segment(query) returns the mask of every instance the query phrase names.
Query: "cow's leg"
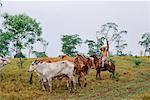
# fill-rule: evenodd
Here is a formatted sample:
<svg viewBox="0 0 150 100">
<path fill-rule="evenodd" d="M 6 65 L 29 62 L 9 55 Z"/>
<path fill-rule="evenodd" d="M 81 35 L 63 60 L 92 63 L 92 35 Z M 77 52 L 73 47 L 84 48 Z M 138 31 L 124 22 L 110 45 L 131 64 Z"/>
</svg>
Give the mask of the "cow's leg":
<svg viewBox="0 0 150 100">
<path fill-rule="evenodd" d="M 84 82 L 85 80 L 84 85 L 85 88 L 87 84 L 86 81 L 86 77 L 84 77 Z"/>
<path fill-rule="evenodd" d="M 57 84 L 57 88 L 59 88 L 61 83 L 62 78 L 61 80 L 61 78 L 56 78 Z"/>
<path fill-rule="evenodd" d="M 70 89 L 69 88 L 69 80 L 67 79 L 66 83 L 67 82 L 66 86 L 66 90 Z"/>
<path fill-rule="evenodd" d="M 80 76 L 78 76 L 78 82 L 79 86 L 81 86 L 80 81 Z"/>
<path fill-rule="evenodd" d="M 49 91 L 52 92 L 52 78 L 50 78 L 48 79 Z"/>
<path fill-rule="evenodd" d="M 82 87 L 86 87 L 87 82 L 86 84 L 86 78 L 84 73 L 82 71 L 81 73 L 80 82 L 82 83 L 81 86 Z"/>
<path fill-rule="evenodd" d="M 46 80 L 42 78 L 41 77 L 40 82 L 43 92 L 44 91 L 46 90 L 46 87 L 44 83 L 46 83 Z"/>
<path fill-rule="evenodd" d="M 69 89 L 70 93 L 73 93 L 73 82 L 72 77 L 68 76 L 69 85 Z"/>
<path fill-rule="evenodd" d="M 73 86 L 76 91 L 76 82 L 74 76 L 73 77 Z"/>
<path fill-rule="evenodd" d="M 33 82 L 33 73 L 31 73 L 30 76 L 29 83 L 32 84 Z M 0 70 L 1 70 L 1 69 L 0 68 Z"/>
</svg>

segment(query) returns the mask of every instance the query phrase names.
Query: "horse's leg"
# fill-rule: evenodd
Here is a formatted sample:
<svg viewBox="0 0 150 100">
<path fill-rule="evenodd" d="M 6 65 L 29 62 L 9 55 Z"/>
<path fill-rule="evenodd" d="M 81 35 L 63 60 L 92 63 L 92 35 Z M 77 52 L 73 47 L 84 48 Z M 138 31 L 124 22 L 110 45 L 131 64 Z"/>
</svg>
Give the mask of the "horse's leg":
<svg viewBox="0 0 150 100">
<path fill-rule="evenodd" d="M 112 73 L 113 78 L 115 78 L 115 72 L 113 70 Z"/>
<path fill-rule="evenodd" d="M 96 68 L 96 80 L 98 77 L 97 78 L 98 75 L 98 70 Z"/>
<path fill-rule="evenodd" d="M 111 74 L 110 73 L 110 78 L 114 78 L 114 74 L 115 72 L 111 69 L 107 69 Z"/>
<path fill-rule="evenodd" d="M 99 78 L 101 81 L 101 77 L 100 72 L 102 71 L 99 71 Z"/>
</svg>

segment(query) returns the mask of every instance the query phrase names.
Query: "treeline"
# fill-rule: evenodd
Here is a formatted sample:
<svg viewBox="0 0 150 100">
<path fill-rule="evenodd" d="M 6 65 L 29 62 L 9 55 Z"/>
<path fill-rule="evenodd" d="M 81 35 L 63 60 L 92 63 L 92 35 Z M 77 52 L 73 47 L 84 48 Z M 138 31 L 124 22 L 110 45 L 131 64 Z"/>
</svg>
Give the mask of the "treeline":
<svg viewBox="0 0 150 100">
<path fill-rule="evenodd" d="M 12 15 L 6 13 L 2 15 L 2 17 L 4 20 L 2 26 L 3 26 L 0 30 L 0 54 L 1 56 L 12 55 L 17 58 L 18 58 L 30 57 L 31 54 L 35 54 L 37 57 L 41 57 L 46 56 L 46 51 L 48 44 L 48 42 L 41 37 L 42 33 L 42 28 L 37 20 L 32 18 L 31 17 L 24 14 Z M 61 51 L 65 54 L 69 55 L 70 56 L 74 56 L 78 53 L 77 49 L 76 49 L 78 45 L 80 45 L 84 43 L 88 45 L 89 51 L 88 50 L 88 55 L 96 54 L 100 54 L 99 48 L 103 45 L 104 45 L 105 39 L 109 40 L 109 43 L 114 43 L 115 45 L 116 51 L 116 55 L 120 56 L 124 55 L 128 55 L 122 51 L 127 47 L 126 39 L 125 41 L 123 35 L 123 34 L 127 34 L 127 31 L 125 30 L 119 30 L 118 25 L 114 23 L 109 22 L 101 26 L 99 31 L 97 31 L 96 41 L 89 39 L 83 41 L 78 34 L 70 35 L 62 35 L 61 40 L 62 44 L 62 48 Z M 143 40 L 139 41 L 139 44 L 145 48 L 144 51 L 145 51 L 144 54 L 145 56 L 148 52 L 150 56 L 150 32 L 144 33 L 141 38 Z M 37 43 L 37 42 L 42 44 L 43 46 L 43 52 L 35 51 L 34 48 L 34 44 Z M 22 53 L 23 50 L 27 50 L 28 52 L 26 55 Z"/>
</svg>

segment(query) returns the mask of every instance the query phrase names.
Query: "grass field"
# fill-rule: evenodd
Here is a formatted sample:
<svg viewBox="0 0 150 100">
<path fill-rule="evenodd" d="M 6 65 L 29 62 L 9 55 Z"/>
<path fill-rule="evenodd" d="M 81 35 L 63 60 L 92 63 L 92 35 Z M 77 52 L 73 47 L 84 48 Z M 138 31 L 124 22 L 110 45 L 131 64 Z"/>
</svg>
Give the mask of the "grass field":
<svg viewBox="0 0 150 100">
<path fill-rule="evenodd" d="M 114 57 L 115 62 L 116 66 L 116 78 L 114 79 L 110 79 L 109 77 L 109 73 L 107 72 L 102 72 L 101 74 L 102 80 L 96 80 L 95 77 L 95 70 L 91 69 L 89 74 L 87 77 L 87 87 L 83 88 L 77 86 L 77 90 L 76 92 L 71 94 L 66 90 L 65 89 L 65 82 L 63 81 L 61 86 L 60 88 L 56 88 L 56 84 L 54 80 L 53 85 L 53 91 L 54 92 L 50 93 L 47 91 L 42 91 L 39 83 L 37 75 L 34 73 L 33 82 L 32 86 L 28 83 L 30 75 L 27 71 L 28 71 L 29 66 L 34 59 L 24 59 L 24 63 L 23 68 L 18 68 L 17 63 L 16 63 L 18 59 L 12 59 L 10 64 L 6 65 L 4 69 L 0 72 L 0 100 L 33 100 L 64 100 L 68 99 L 75 100 L 127 100 L 150 100 L 150 58 L 146 57 L 139 57 L 139 58 L 142 62 L 139 66 L 135 66 L 133 62 L 134 57 Z M 58 58 L 54 58 L 54 62 L 58 60 Z"/>
</svg>

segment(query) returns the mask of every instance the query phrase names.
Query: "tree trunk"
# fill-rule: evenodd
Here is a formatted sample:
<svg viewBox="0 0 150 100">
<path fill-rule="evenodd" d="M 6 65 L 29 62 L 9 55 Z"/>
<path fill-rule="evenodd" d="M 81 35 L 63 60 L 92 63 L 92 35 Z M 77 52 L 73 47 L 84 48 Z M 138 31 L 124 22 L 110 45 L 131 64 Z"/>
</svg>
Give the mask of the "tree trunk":
<svg viewBox="0 0 150 100">
<path fill-rule="evenodd" d="M 30 50 L 32 49 L 29 49 L 28 55 L 29 59 L 32 51 Z"/>
<path fill-rule="evenodd" d="M 146 50 L 145 48 L 144 55 L 145 57 L 146 55 Z"/>
</svg>

